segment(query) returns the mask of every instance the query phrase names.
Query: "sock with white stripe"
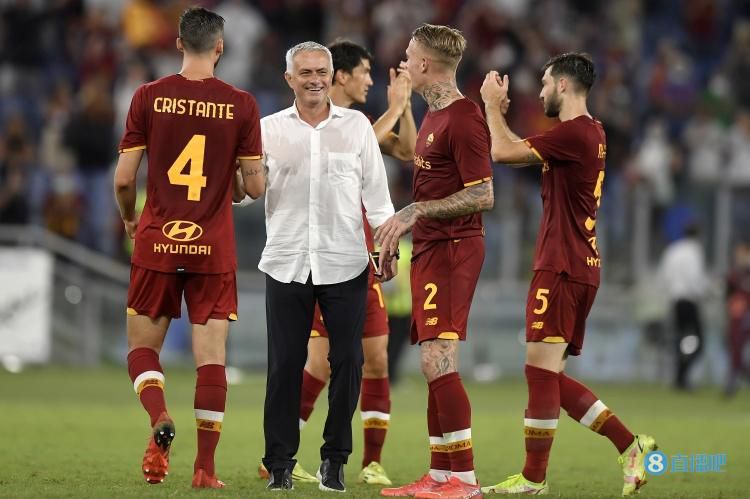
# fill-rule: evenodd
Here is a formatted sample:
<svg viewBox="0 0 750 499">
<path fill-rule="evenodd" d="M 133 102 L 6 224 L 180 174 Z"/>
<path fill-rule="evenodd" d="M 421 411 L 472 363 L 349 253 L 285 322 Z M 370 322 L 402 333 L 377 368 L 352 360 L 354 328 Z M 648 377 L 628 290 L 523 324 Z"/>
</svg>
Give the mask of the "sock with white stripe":
<svg viewBox="0 0 750 499">
<path fill-rule="evenodd" d="M 623 453 L 633 441 L 635 437 L 603 402 L 583 384 L 561 372 L 559 376 L 560 396 L 561 405 L 567 412 L 570 417 L 592 430 L 606 437 L 615 445 L 619 453 Z"/>
<path fill-rule="evenodd" d="M 363 421 L 364 433 L 364 451 L 362 465 L 363 469 L 372 462 L 381 462 L 381 453 L 389 425 L 391 405 L 389 387 L 389 378 L 362 378 L 360 408 Z"/>
<path fill-rule="evenodd" d="M 451 474 L 450 459 L 449 455 L 445 448 L 443 434 L 440 425 L 437 405 L 433 391 L 432 384 L 428 385 L 429 393 L 428 398 L 427 413 L 428 431 L 431 454 L 429 475 L 435 480 L 441 482 L 447 482 Z"/>
<path fill-rule="evenodd" d="M 215 450 L 218 444 L 223 422 L 227 390 L 226 372 L 224 365 L 208 364 L 198 368 L 194 404 L 197 431 L 198 451 L 193 470 L 203 469 L 210 476 L 215 476 L 214 458 Z"/>
<path fill-rule="evenodd" d="M 152 428 L 161 413 L 167 412 L 163 388 L 165 380 L 157 351 L 149 348 L 136 348 L 129 353 L 127 357 L 128 371 L 135 391 L 149 415 Z"/>
<path fill-rule="evenodd" d="M 524 430 L 526 454 L 526 461 L 522 472 L 524 477 L 533 482 L 542 483 L 545 479 L 549 456 L 558 422 L 560 409 L 560 388 L 557 372 L 536 367 L 527 364 L 525 368 L 529 397 L 524 422 Z"/>
<path fill-rule="evenodd" d="M 443 443 L 450 460 L 451 477 L 455 476 L 466 483 L 476 485 L 476 479 L 474 471 L 472 439 L 471 434 L 471 406 L 458 372 L 452 372 L 435 379 L 430 383 L 438 408 L 438 414 L 443 435 Z"/>
</svg>

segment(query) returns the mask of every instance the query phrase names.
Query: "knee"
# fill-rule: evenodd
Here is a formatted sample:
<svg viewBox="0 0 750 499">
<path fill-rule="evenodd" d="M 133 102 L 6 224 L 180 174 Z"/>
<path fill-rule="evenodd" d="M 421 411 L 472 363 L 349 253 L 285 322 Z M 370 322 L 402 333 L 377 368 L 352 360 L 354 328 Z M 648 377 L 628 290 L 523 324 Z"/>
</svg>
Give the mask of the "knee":
<svg viewBox="0 0 750 499">
<path fill-rule="evenodd" d="M 305 369 L 308 373 L 319 380 L 326 381 L 330 378 L 331 369 L 327 358 L 325 357 L 320 358 L 311 356 L 308 359 Z"/>
<path fill-rule="evenodd" d="M 449 364 L 442 365 L 434 359 L 423 355 L 421 361 L 421 370 L 427 382 L 429 383 L 442 376 L 456 371 L 456 369 Z"/>
<path fill-rule="evenodd" d="M 328 362 L 331 368 L 342 366 L 353 366 L 361 370 L 364 363 L 364 358 L 362 349 L 360 344 L 352 347 L 352 348 L 343 349 L 332 346 L 328 356 Z"/>
<path fill-rule="evenodd" d="M 363 369 L 363 375 L 367 378 L 380 378 L 387 377 L 388 373 L 388 355 L 385 349 L 381 351 L 368 353 L 365 357 Z"/>
<path fill-rule="evenodd" d="M 202 345 L 194 349 L 194 356 L 197 367 L 210 364 L 225 365 L 226 357 L 225 348 L 223 344 L 219 344 L 215 345 Z"/>
</svg>

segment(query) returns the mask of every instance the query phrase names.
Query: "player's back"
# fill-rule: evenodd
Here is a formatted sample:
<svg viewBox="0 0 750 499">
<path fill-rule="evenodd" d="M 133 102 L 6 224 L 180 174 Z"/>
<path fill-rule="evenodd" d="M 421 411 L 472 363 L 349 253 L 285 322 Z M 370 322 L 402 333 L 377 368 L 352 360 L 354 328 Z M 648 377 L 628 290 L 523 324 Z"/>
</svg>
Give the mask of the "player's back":
<svg viewBox="0 0 750 499">
<path fill-rule="evenodd" d="M 544 270 L 567 274 L 570 280 L 598 286 L 600 281 L 600 271 L 601 261 L 596 242 L 596 216 L 602 193 L 606 152 L 606 140 L 602 123 L 584 114 L 574 119 L 562 122 L 543 134 L 528 138 L 527 142 L 544 161 L 542 172 L 542 188 L 543 214 L 539 233 L 537 238 L 534 270 Z"/>
<path fill-rule="evenodd" d="M 140 87 L 134 95 L 121 151 L 145 146 L 148 157 L 147 200 L 137 231 L 133 263 L 146 268 L 166 272 L 222 273 L 236 270 L 236 261 L 233 222 L 231 211 L 231 194 L 238 157 L 257 158 L 261 155 L 257 108 L 251 96 L 215 78 L 189 80 L 179 75 L 172 75 Z"/>
</svg>

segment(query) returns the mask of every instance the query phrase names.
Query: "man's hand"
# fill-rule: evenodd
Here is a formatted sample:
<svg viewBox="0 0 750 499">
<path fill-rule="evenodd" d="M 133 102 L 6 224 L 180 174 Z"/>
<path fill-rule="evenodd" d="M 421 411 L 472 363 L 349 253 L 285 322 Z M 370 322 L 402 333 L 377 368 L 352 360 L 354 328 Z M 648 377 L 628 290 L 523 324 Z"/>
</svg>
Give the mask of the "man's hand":
<svg viewBox="0 0 750 499">
<path fill-rule="evenodd" d="M 392 257 L 386 252 L 381 252 L 380 266 L 381 274 L 375 274 L 376 279 L 380 282 L 385 282 L 390 280 L 398 274 L 398 261 L 396 258 Z"/>
<path fill-rule="evenodd" d="M 498 106 L 503 114 L 507 111 L 510 101 L 508 98 L 509 82 L 509 77 L 505 74 L 501 79 L 497 71 L 490 71 L 487 74 L 481 87 L 480 92 L 485 105 L 493 105 Z"/>
<path fill-rule="evenodd" d="M 399 116 L 404 112 L 410 100 L 411 94 L 411 81 L 409 75 L 404 71 L 399 69 L 398 73 L 395 69 L 390 68 L 389 71 L 390 82 L 387 88 L 388 107 L 396 111 Z"/>
<path fill-rule="evenodd" d="M 411 230 L 419 215 L 417 203 L 413 203 L 398 212 L 377 228 L 374 237 L 381 247 L 381 260 L 385 255 L 387 259 L 381 265 L 381 269 L 385 262 L 390 263 L 391 256 L 395 255 L 400 237 Z"/>
<path fill-rule="evenodd" d="M 134 239 L 135 237 L 139 221 L 137 216 L 133 221 L 123 220 L 125 230 L 130 239 Z"/>
</svg>

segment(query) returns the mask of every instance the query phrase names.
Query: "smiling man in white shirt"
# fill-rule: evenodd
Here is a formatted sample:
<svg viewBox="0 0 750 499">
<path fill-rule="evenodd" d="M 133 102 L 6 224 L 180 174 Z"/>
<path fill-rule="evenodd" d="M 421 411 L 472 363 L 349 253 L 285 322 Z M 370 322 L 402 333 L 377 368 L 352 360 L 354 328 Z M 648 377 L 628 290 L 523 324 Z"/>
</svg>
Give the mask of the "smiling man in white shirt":
<svg viewBox="0 0 750 499">
<path fill-rule="evenodd" d="M 364 322 L 368 279 L 368 258 L 363 229 L 362 205 L 370 225 L 376 229 L 395 212 L 389 194 L 384 164 L 375 134 L 368 120 L 362 113 L 333 105 L 327 96 L 332 80 L 331 54 L 325 46 L 312 42 L 304 42 L 287 51 L 285 79 L 295 93 L 295 102 L 291 107 L 261 119 L 261 125 L 268 182 L 265 201 L 267 240 L 259 266 L 266 275 L 268 350 L 268 371 L 264 424 L 266 447 L 263 463 L 270 472 L 269 489 L 292 489 L 291 473 L 299 443 L 299 402 L 309 334 L 316 299 L 330 335 L 330 363 L 332 372 L 329 393 L 329 411 L 323 434 L 325 442 L 321 449 L 320 486 L 322 490 L 344 491 L 343 468 L 352 449 L 351 421 L 359 398 L 363 359 L 361 339 Z M 392 278 L 392 267 L 386 266 L 383 279 Z"/>
</svg>

